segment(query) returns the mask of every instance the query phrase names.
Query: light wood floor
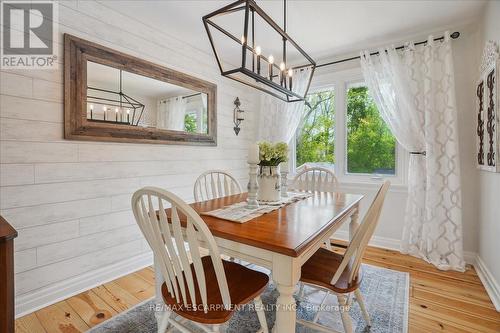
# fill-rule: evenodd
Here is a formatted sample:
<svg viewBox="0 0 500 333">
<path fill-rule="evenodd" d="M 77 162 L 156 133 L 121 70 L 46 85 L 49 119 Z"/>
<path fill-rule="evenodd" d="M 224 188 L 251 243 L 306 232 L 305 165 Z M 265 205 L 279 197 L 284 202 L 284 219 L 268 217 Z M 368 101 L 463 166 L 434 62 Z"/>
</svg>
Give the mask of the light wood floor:
<svg viewBox="0 0 500 333">
<path fill-rule="evenodd" d="M 367 251 L 364 262 L 370 264 L 410 273 L 409 333 L 423 332 L 427 333 L 436 332 L 478 332 L 500 333 L 500 315 L 494 308 L 473 267 L 469 267 L 465 273 L 439 271 L 432 266 L 418 259 L 393 251 L 370 247 Z M 42 309 L 16 320 L 16 333 L 48 333 L 59 332 L 64 333 L 83 332 L 144 300 L 151 298 L 154 294 L 154 276 L 152 268 L 148 267 Z"/>
</svg>

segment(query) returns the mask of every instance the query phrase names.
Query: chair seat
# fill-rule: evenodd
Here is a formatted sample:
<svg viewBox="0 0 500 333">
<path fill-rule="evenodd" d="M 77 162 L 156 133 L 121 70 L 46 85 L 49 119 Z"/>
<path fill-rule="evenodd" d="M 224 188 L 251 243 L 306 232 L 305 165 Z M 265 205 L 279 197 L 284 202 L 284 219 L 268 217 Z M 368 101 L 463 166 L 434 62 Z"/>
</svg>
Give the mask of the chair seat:
<svg viewBox="0 0 500 333">
<path fill-rule="evenodd" d="M 195 282 L 195 289 L 197 309 L 192 306 L 193 304 L 189 295 L 187 295 L 187 307 L 184 306 L 182 299 L 178 302 L 170 294 L 165 283 L 163 283 L 161 288 L 164 301 L 166 305 L 170 307 L 172 311 L 185 318 L 197 322 L 207 324 L 220 324 L 229 320 L 237 305 L 242 305 L 247 303 L 260 295 L 267 285 L 269 281 L 269 276 L 261 272 L 255 271 L 239 264 L 233 262 L 222 260 L 227 280 L 228 287 L 232 305 L 230 309 L 224 309 L 222 300 L 213 264 L 210 256 L 206 256 L 201 258 L 206 280 L 208 312 L 203 311 L 200 293 L 194 272 L 194 265 L 191 263 L 191 268 Z"/>
<path fill-rule="evenodd" d="M 361 283 L 362 277 L 361 269 L 359 270 L 357 278 L 349 285 L 348 281 L 351 270 L 350 265 L 348 265 L 334 286 L 330 282 L 337 271 L 344 257 L 340 254 L 321 248 L 302 266 L 300 281 L 305 283 L 319 286 L 330 290 L 336 293 L 342 294 L 351 292 L 357 289 Z"/>
</svg>

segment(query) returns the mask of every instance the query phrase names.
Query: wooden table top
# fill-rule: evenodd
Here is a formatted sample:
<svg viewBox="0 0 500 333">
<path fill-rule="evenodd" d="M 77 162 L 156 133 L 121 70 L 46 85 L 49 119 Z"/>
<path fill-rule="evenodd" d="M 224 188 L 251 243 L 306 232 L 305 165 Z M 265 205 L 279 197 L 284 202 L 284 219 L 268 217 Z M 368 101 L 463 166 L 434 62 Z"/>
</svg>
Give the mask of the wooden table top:
<svg viewBox="0 0 500 333">
<path fill-rule="evenodd" d="M 234 241 L 294 257 L 298 257 L 301 253 L 307 249 L 309 244 L 324 235 L 334 223 L 339 223 L 352 208 L 359 203 L 363 196 L 355 194 L 320 192 L 314 192 L 312 197 L 292 203 L 244 223 L 237 223 L 205 215 L 201 215 L 214 236 Z M 210 211 L 239 202 L 246 201 L 247 193 L 246 193 L 190 204 L 198 213 Z"/>
</svg>

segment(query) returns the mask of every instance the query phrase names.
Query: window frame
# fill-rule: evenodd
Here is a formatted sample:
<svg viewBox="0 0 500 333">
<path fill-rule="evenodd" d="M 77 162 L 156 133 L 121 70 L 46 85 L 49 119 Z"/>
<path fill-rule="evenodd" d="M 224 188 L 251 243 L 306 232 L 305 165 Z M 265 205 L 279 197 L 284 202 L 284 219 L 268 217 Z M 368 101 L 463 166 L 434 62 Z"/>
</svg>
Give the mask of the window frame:
<svg viewBox="0 0 500 333">
<path fill-rule="evenodd" d="M 349 173 L 347 167 L 347 90 L 350 85 L 363 84 L 364 80 L 360 68 L 355 68 L 347 70 L 335 72 L 327 72 L 316 75 L 309 90 L 309 94 L 327 90 L 333 90 L 335 102 L 335 158 L 334 171 L 340 183 L 347 184 L 374 184 L 386 179 L 391 181 L 394 185 L 407 185 L 407 178 L 409 155 L 401 145 L 396 141 L 396 162 L 394 175 L 385 175 Z M 296 151 L 297 137 L 294 135 L 293 144 L 290 150 L 290 166 L 294 173 L 298 166 L 296 164 Z"/>
</svg>

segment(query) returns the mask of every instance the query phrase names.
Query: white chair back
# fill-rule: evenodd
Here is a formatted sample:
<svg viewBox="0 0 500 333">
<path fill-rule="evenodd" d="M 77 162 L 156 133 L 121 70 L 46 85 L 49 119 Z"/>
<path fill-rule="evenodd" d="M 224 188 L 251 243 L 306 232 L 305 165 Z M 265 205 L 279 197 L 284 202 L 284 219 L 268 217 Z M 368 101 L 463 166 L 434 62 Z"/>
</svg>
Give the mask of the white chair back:
<svg viewBox="0 0 500 333">
<path fill-rule="evenodd" d="M 204 247 L 209 251 L 216 275 L 223 303 L 226 308 L 230 307 L 231 301 L 225 273 L 219 251 L 212 235 L 205 223 L 197 213 L 181 199 L 174 194 L 159 188 L 151 187 L 145 187 L 135 192 L 132 198 L 132 207 L 135 218 L 142 232 L 154 253 L 160 265 L 160 269 L 171 297 L 187 306 L 187 295 L 189 295 L 193 306 L 196 308 L 196 304 L 202 304 L 206 314 L 207 310 L 207 287 L 205 279 L 205 274 L 201 259 L 199 247 L 200 240 L 205 242 Z M 192 272 L 188 255 L 185 246 L 182 228 L 184 228 L 190 253 L 194 268 Z M 195 299 L 195 281 L 197 281 L 201 299 Z M 170 217 L 168 217 L 165 209 L 170 205 Z M 183 219 L 183 226 L 181 226 L 180 215 Z"/>
<path fill-rule="evenodd" d="M 330 284 L 334 285 L 338 280 L 347 266 L 350 265 L 350 275 L 348 281 L 350 283 L 357 278 L 362 259 L 368 243 L 372 236 L 378 223 L 385 198 L 387 192 L 390 185 L 390 181 L 386 181 L 379 189 L 372 203 L 363 219 L 362 224 L 355 231 L 352 239 L 347 248 L 342 261 L 338 269 L 332 279 Z"/>
<path fill-rule="evenodd" d="M 294 179 L 291 188 L 302 191 L 315 191 L 334 192 L 338 186 L 338 181 L 333 171 L 325 168 L 320 167 L 316 167 L 308 168 L 307 167 L 297 174 Z"/>
<path fill-rule="evenodd" d="M 200 175 L 197 179 L 194 186 L 194 195 L 195 201 L 204 201 L 231 195 L 237 194 L 242 192 L 240 184 L 233 176 L 226 172 L 221 170 L 209 170 Z"/>
</svg>

